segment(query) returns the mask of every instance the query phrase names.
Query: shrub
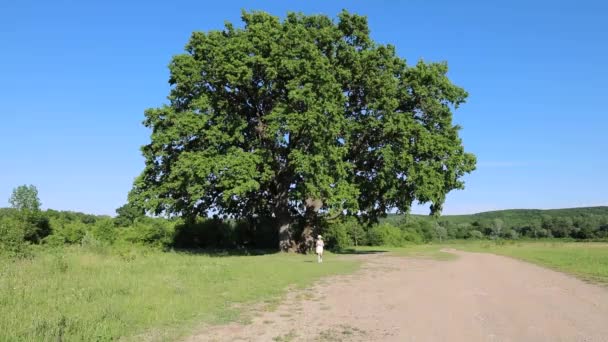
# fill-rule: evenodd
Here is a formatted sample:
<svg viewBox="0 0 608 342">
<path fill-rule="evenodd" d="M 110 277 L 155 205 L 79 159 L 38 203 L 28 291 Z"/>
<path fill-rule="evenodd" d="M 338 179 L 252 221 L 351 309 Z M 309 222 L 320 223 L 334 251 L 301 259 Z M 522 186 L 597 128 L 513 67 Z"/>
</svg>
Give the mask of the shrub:
<svg viewBox="0 0 608 342">
<path fill-rule="evenodd" d="M 200 219 L 192 223 L 181 223 L 176 226 L 173 241 L 173 246 L 180 248 L 226 248 L 235 247 L 235 242 L 233 226 L 217 218 L 212 219 Z"/>
<path fill-rule="evenodd" d="M 58 219 L 51 219 L 52 235 L 46 238 L 45 242 L 50 244 L 52 240 L 54 244 L 60 241 L 63 243 L 76 244 L 80 243 L 85 235 L 87 228 L 85 224 L 79 221 L 66 221 Z"/>
<path fill-rule="evenodd" d="M 353 222 L 343 222 L 331 224 L 328 226 L 324 233 L 324 239 L 326 244 L 328 248 L 336 251 L 340 251 L 352 246 L 353 243 L 348 233 L 348 228 Z"/>
<path fill-rule="evenodd" d="M 111 244 L 115 241 L 116 237 L 116 230 L 111 219 L 101 219 L 96 222 L 93 227 L 92 232 L 93 237 L 103 243 Z"/>
<path fill-rule="evenodd" d="M 477 230 L 470 230 L 469 233 L 469 238 L 472 239 L 478 240 L 483 239 L 483 233 Z"/>
<path fill-rule="evenodd" d="M 31 213 L 27 215 L 19 215 L 19 218 L 22 223 L 24 227 L 24 240 L 34 243 L 40 243 L 44 238 L 51 234 L 51 228 L 48 219 L 44 217 L 39 213 Z"/>
<path fill-rule="evenodd" d="M 421 235 L 413 228 L 406 228 L 402 230 L 403 241 L 414 244 L 419 244 L 423 242 L 423 239 Z"/>
<path fill-rule="evenodd" d="M 353 219 L 349 222 L 348 229 L 348 233 L 350 238 L 355 246 L 366 245 L 368 244 L 367 237 L 367 233 L 363 226 Z"/>
<path fill-rule="evenodd" d="M 371 245 L 386 246 L 400 247 L 405 245 L 405 240 L 402 231 L 398 228 L 388 223 L 384 223 L 373 227 L 368 231 L 368 239 Z"/>
<path fill-rule="evenodd" d="M 24 254 L 28 248 L 25 239 L 25 230 L 22 222 L 13 217 L 7 216 L 5 217 L 0 217 L 0 252 L 4 252 L 12 256 L 19 256 Z"/>
<path fill-rule="evenodd" d="M 86 231 L 85 235 L 81 241 L 81 246 L 95 253 L 104 255 L 108 254 L 107 243 L 100 240 L 90 231 Z"/>
<path fill-rule="evenodd" d="M 504 237 L 508 239 L 512 239 L 514 240 L 519 238 L 519 234 L 515 230 L 511 229 L 507 229 L 504 233 Z"/>
<path fill-rule="evenodd" d="M 171 222 L 163 220 L 145 220 L 137 219 L 134 225 L 128 228 L 125 228 L 123 234 L 125 240 L 132 243 L 136 243 L 155 246 L 167 246 L 172 243 L 174 230 Z"/>
<path fill-rule="evenodd" d="M 235 242 L 238 246 L 260 248 L 276 248 L 278 245 L 278 237 L 276 227 L 276 222 L 271 218 L 263 218 L 258 217 L 254 218 L 251 218 L 247 220 L 240 220 L 232 223 L 234 227 L 233 235 L 236 240 Z"/>
</svg>

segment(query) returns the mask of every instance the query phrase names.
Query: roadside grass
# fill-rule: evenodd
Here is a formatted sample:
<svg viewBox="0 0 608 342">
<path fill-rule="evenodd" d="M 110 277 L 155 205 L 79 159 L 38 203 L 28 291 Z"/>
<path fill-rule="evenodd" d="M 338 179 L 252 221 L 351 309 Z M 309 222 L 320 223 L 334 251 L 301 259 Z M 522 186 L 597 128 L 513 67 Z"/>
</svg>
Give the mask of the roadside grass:
<svg viewBox="0 0 608 342">
<path fill-rule="evenodd" d="M 579 242 L 549 239 L 544 240 L 532 241 L 503 240 L 499 241 L 483 240 L 472 241 L 468 240 L 460 240 L 429 244 L 417 245 L 410 245 L 403 247 L 369 246 L 362 246 L 354 247 L 342 253 L 354 254 L 384 253 L 388 255 L 421 258 L 427 258 L 446 261 L 458 258 L 455 254 L 440 251 L 444 249 L 454 249 L 472 252 L 491 253 L 511 257 L 563 272 L 571 274 L 587 281 L 608 285 L 608 243 L 602 242 Z"/>
<path fill-rule="evenodd" d="M 496 243 L 492 241 L 458 242 L 448 246 L 464 251 L 490 253 L 512 257 L 573 275 L 585 280 L 608 285 L 608 243 L 584 242 L 568 242 L 547 240 L 536 242 L 526 241 L 522 242 L 514 241 L 509 241 Z"/>
</svg>

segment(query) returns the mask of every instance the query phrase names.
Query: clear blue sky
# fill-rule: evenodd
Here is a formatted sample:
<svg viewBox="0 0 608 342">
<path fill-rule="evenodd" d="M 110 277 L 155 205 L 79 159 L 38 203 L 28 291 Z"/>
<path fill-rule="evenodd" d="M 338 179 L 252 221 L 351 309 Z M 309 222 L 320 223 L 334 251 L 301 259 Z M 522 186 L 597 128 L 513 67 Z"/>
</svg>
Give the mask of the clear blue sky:
<svg viewBox="0 0 608 342">
<path fill-rule="evenodd" d="M 192 31 L 221 29 L 225 20 L 239 24 L 241 8 L 263 10 L 282 16 L 291 10 L 335 16 L 342 8 L 368 16 L 374 40 L 395 45 L 399 54 L 413 64 L 421 58 L 427 61 L 449 61 L 451 79 L 469 91 L 469 101 L 455 113 L 455 121 L 463 126 L 462 135 L 466 149 L 478 155 L 478 169 L 466 179 L 466 189 L 449 194 L 444 213 L 451 214 L 510 208 L 553 208 L 608 204 L 608 110 L 608 4 L 604 1 L 304 1 L 92 1 L 1 1 L 0 7 L 0 207 L 7 206 L 12 189 L 21 184 L 36 184 L 44 207 L 109 215 L 125 201 L 134 177 L 144 168 L 139 148 L 148 141 L 149 132 L 141 124 L 144 109 L 164 103 L 169 90 L 167 66 L 172 56 L 181 53 Z"/>
</svg>

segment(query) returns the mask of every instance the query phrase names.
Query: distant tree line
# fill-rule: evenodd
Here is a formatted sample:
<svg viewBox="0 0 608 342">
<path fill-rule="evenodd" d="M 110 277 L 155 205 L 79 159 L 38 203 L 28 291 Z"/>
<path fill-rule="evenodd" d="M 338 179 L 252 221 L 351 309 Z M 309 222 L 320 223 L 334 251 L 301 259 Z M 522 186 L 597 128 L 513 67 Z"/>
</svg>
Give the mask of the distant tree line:
<svg viewBox="0 0 608 342">
<path fill-rule="evenodd" d="M 103 246 L 118 244 L 136 244 L 167 248 L 221 248 L 273 249 L 277 246 L 278 238 L 271 219 L 258 218 L 246 220 L 224 219 L 218 216 L 185 222 L 182 218 L 165 219 L 145 216 L 141 210 L 129 204 L 118 208 L 116 217 L 93 215 L 69 211 L 41 210 L 37 189 L 33 186 L 24 186 L 15 189 L 9 201 L 11 208 L 0 208 L 0 252 L 16 255 L 26 254 L 28 246 L 39 244 L 54 246 L 74 245 Z M 360 223 L 354 216 L 331 222 L 319 221 L 317 229 L 323 233 L 328 248 L 343 249 L 352 246 L 399 246 L 457 239 L 519 239 L 564 238 L 583 240 L 608 240 L 608 207 L 585 208 L 541 211 L 514 210 L 467 215 L 442 217 L 390 215 L 378 223 L 370 225 Z M 302 221 L 301 230 L 306 223 Z"/>
</svg>

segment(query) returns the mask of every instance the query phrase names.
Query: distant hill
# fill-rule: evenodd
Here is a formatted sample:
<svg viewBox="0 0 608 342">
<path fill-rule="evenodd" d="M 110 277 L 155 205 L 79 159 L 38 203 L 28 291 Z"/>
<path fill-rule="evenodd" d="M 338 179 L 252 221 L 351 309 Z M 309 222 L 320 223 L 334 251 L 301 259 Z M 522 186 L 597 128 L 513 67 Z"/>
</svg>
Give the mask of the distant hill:
<svg viewBox="0 0 608 342">
<path fill-rule="evenodd" d="M 540 221 L 544 217 L 580 217 L 599 216 L 608 217 L 608 206 L 600 206 L 596 207 L 589 207 L 541 210 L 539 209 L 513 209 L 494 211 L 482 212 L 474 214 L 464 215 L 442 215 L 438 221 L 446 221 L 452 223 L 471 223 L 476 221 L 481 222 L 488 222 L 498 218 L 501 219 L 510 226 L 518 226 L 527 224 L 533 221 Z M 381 221 L 383 222 L 396 223 L 402 219 L 402 215 L 391 214 Z M 425 215 L 412 215 L 412 218 L 418 220 L 428 220 L 433 219 Z"/>
</svg>

